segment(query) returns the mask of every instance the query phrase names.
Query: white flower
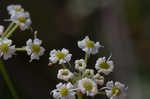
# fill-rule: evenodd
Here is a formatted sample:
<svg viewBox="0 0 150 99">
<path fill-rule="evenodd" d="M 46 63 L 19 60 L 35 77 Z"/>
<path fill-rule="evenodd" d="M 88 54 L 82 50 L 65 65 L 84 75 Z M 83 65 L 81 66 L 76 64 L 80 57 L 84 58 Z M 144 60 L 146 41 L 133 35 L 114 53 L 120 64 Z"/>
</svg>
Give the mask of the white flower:
<svg viewBox="0 0 150 99">
<path fill-rule="evenodd" d="M 71 59 L 72 54 L 69 54 L 69 51 L 67 49 L 63 48 L 60 52 L 60 50 L 55 50 L 55 49 L 50 52 L 50 56 L 49 59 L 51 63 L 57 63 L 59 60 L 59 64 L 62 64 L 70 61 Z"/>
<path fill-rule="evenodd" d="M 82 59 L 78 60 L 76 60 L 75 63 L 75 68 L 80 71 L 82 71 L 86 68 L 86 64 L 84 60 Z"/>
<path fill-rule="evenodd" d="M 125 92 L 127 89 L 126 87 L 125 89 L 125 85 L 119 82 L 115 82 L 115 83 L 114 85 L 113 81 L 109 81 L 109 83 L 108 81 L 105 88 L 106 90 L 105 91 L 107 96 L 111 99 L 118 99 L 121 95 L 125 96 L 126 95 Z"/>
<path fill-rule="evenodd" d="M 10 15 L 14 15 L 19 12 L 24 12 L 24 9 L 20 6 L 22 5 L 17 5 L 11 4 L 13 5 L 9 5 L 7 8 L 8 11 Z"/>
<path fill-rule="evenodd" d="M 19 12 L 17 13 L 12 15 L 10 19 L 10 20 L 19 25 L 20 29 L 24 31 L 25 30 L 30 28 L 32 22 L 31 21 L 30 16 L 28 12 Z"/>
<path fill-rule="evenodd" d="M 12 40 L 6 39 L 2 40 L 0 42 L 0 56 L 1 58 L 3 55 L 3 59 L 6 60 L 12 57 L 12 55 L 14 55 L 16 50 L 15 47 L 15 45 L 11 46 L 12 42 Z"/>
<path fill-rule="evenodd" d="M 40 46 L 42 43 L 42 41 L 37 38 L 36 37 L 33 41 L 33 43 L 31 39 L 29 39 L 26 43 L 26 47 L 25 48 L 27 52 L 28 55 L 31 55 L 31 60 L 29 61 L 35 60 L 33 59 L 38 60 L 39 60 L 39 57 L 43 55 L 45 50 L 44 48 Z"/>
<path fill-rule="evenodd" d="M 87 69 L 84 71 L 84 75 L 90 77 L 94 76 L 94 70 L 92 69 Z"/>
<path fill-rule="evenodd" d="M 56 88 L 58 89 L 54 89 L 51 93 L 52 93 L 54 98 L 57 99 L 75 99 L 75 93 L 73 87 L 74 86 L 70 83 L 64 84 L 61 83 L 57 84 Z"/>
<path fill-rule="evenodd" d="M 61 69 L 58 71 L 57 78 L 60 79 L 67 81 L 73 77 L 72 71 L 71 73 L 68 69 Z"/>
<path fill-rule="evenodd" d="M 1 36 L 4 30 L 4 26 L 0 25 L 0 34 Z"/>
<path fill-rule="evenodd" d="M 78 84 L 78 88 L 83 94 L 87 94 L 87 96 L 93 96 L 97 94 L 97 87 L 96 83 L 92 80 L 87 78 L 82 78 L 84 79 L 79 80 Z"/>
<path fill-rule="evenodd" d="M 78 47 L 80 48 L 85 52 L 89 54 L 94 54 L 98 53 L 99 48 L 102 47 L 99 43 L 100 42 L 96 42 L 96 43 L 90 40 L 88 36 L 86 36 L 82 41 L 78 41 Z"/>
<path fill-rule="evenodd" d="M 99 73 L 101 73 L 101 72 L 107 75 L 111 72 L 113 71 L 114 66 L 113 61 L 109 60 L 110 59 L 110 57 L 107 61 L 105 57 L 101 57 L 103 58 L 99 58 L 97 61 L 95 66 L 96 70 L 98 70 Z"/>
<path fill-rule="evenodd" d="M 104 77 L 97 73 L 94 77 L 95 82 L 99 85 L 102 86 L 104 83 Z"/>
</svg>

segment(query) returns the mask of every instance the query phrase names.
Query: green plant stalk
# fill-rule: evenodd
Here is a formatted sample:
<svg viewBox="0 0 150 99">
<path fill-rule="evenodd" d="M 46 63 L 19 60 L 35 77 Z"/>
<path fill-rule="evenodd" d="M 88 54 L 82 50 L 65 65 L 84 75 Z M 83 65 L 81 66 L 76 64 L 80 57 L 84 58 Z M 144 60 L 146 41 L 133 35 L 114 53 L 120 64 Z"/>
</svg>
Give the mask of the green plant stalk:
<svg viewBox="0 0 150 99">
<path fill-rule="evenodd" d="M 66 66 L 63 62 L 61 65 L 62 65 L 65 70 Z"/>
<path fill-rule="evenodd" d="M 87 65 L 88 57 L 88 53 L 86 53 L 85 56 L 85 62 Z"/>
<path fill-rule="evenodd" d="M 2 36 L 2 40 L 4 38 L 13 26 L 15 23 L 13 22 L 12 21 L 5 31 Z"/>
<path fill-rule="evenodd" d="M 19 25 L 17 23 L 7 34 L 4 38 L 9 38 L 17 28 Z"/>
<path fill-rule="evenodd" d="M 96 94 L 106 95 L 106 93 L 104 92 L 99 92 Z"/>
<path fill-rule="evenodd" d="M 26 51 L 26 49 L 24 48 L 16 48 L 16 51 Z"/>
<path fill-rule="evenodd" d="M 83 98 L 82 94 L 78 93 L 77 95 L 78 99 L 83 99 Z"/>
<path fill-rule="evenodd" d="M 13 98 L 14 99 L 18 99 L 18 97 L 16 92 L 11 81 L 7 72 L 4 65 L 3 64 L 2 60 L 0 58 L 0 71 L 8 87 Z"/>
</svg>

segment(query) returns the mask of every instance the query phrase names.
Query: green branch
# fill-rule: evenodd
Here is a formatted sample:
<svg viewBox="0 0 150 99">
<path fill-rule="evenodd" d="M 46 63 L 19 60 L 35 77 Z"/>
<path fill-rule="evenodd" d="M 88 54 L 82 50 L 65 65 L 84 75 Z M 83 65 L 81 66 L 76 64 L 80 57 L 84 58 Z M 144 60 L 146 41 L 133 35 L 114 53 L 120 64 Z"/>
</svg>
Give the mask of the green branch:
<svg viewBox="0 0 150 99">
<path fill-rule="evenodd" d="M 8 74 L 7 73 L 7 72 L 4 65 L 3 64 L 2 60 L 0 58 L 0 71 L 9 89 L 13 98 L 14 99 L 18 99 L 17 93 L 16 92 L 10 79 Z"/>
</svg>

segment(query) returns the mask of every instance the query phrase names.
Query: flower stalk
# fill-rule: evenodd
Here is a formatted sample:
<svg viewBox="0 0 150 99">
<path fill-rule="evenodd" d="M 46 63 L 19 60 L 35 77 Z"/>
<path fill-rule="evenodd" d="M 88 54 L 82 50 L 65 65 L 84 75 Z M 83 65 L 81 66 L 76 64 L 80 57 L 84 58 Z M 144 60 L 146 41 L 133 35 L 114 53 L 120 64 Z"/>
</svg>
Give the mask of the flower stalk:
<svg viewBox="0 0 150 99">
<path fill-rule="evenodd" d="M 16 24 L 7 34 L 5 37 L 5 38 L 9 38 L 18 27 L 20 25 Z"/>
<path fill-rule="evenodd" d="M 16 51 L 26 51 L 25 48 L 16 48 Z"/>
<path fill-rule="evenodd" d="M 4 39 L 4 38 L 13 26 L 15 23 L 13 22 L 11 22 L 7 29 L 5 31 L 2 36 L 2 39 Z"/>
<path fill-rule="evenodd" d="M 6 83 L 8 87 L 13 98 L 14 99 L 19 99 L 17 95 L 16 91 L 13 85 L 7 72 L 1 59 L 0 62 L 0 71 L 2 75 L 3 76 Z"/>
<path fill-rule="evenodd" d="M 80 93 L 77 94 L 78 99 L 83 99 L 83 95 Z"/>
<path fill-rule="evenodd" d="M 87 65 L 88 57 L 88 53 L 86 53 L 85 56 L 85 62 Z"/>
</svg>

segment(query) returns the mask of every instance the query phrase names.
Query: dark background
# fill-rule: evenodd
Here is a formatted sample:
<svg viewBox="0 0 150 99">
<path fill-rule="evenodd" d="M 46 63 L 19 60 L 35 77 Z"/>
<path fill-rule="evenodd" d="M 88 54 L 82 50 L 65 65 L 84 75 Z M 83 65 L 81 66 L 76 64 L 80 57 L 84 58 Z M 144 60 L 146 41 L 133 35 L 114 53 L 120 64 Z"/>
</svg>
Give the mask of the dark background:
<svg viewBox="0 0 150 99">
<path fill-rule="evenodd" d="M 56 84 L 59 82 L 56 78 L 58 67 L 54 66 L 52 67 L 48 67 L 48 59 L 50 50 L 54 49 L 68 48 L 73 55 L 73 60 L 78 58 L 84 57 L 84 53 L 77 47 L 77 41 L 83 39 L 87 35 L 93 40 L 102 42 L 100 43 L 106 47 L 100 50 L 100 53 L 94 57 L 92 56 L 89 62 L 94 64 L 89 66 L 93 69 L 96 59 L 101 56 L 105 56 L 107 57 L 112 53 L 113 57 L 112 58 L 115 62 L 115 69 L 113 73 L 108 78 L 120 81 L 125 84 L 129 86 L 128 95 L 127 99 L 148 99 L 149 95 L 150 81 L 149 77 L 150 73 L 150 62 L 149 60 L 150 50 L 150 1 L 148 0 L 0 0 L 0 24 L 7 26 L 10 23 L 2 21 L 5 19 L 10 19 L 6 8 L 9 4 L 21 4 L 25 10 L 30 12 L 32 21 L 33 22 L 32 26 L 34 30 L 38 30 L 38 37 L 43 41 L 43 45 L 46 49 L 45 55 L 41 57 L 39 61 L 34 61 L 31 63 L 29 63 L 30 57 L 26 53 L 22 52 L 17 53 L 17 55 L 7 61 L 4 61 L 6 67 L 8 72 L 20 98 L 21 99 L 53 99 L 49 94 L 50 90 L 54 89 Z M 30 31 L 26 31 L 22 32 L 18 28 L 11 38 L 14 44 L 18 47 L 24 46 L 26 41 L 30 38 L 33 38 L 33 33 Z M 5 99 L 12 99 L 8 89 L 1 75 L 0 76 L 0 98 Z M 102 97 L 102 99 L 107 97 L 99 96 L 94 99 Z"/>
</svg>

